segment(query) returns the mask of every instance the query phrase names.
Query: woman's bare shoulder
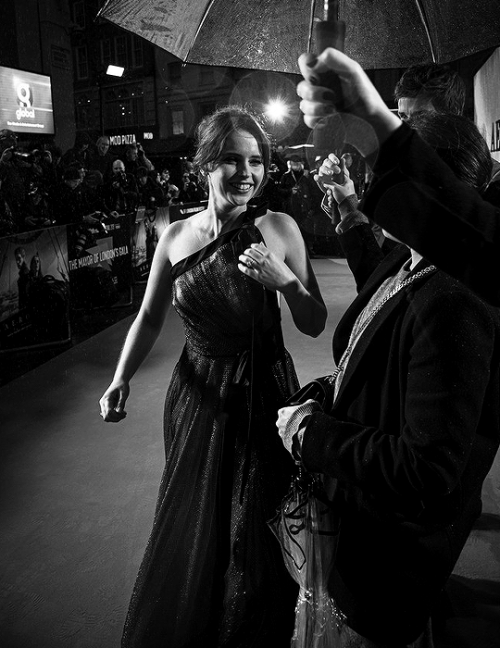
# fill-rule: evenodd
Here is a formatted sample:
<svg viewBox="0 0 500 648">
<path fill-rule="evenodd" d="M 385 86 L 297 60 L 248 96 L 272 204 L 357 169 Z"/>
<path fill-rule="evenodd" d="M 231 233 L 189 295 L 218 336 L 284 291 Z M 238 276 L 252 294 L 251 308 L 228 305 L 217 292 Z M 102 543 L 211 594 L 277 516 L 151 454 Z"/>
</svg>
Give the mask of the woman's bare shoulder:
<svg viewBox="0 0 500 648">
<path fill-rule="evenodd" d="M 256 224 L 263 233 L 265 231 L 274 232 L 278 234 L 285 234 L 292 235 L 300 232 L 295 220 L 288 214 L 283 212 L 277 212 L 268 210 L 265 214 L 256 220 Z"/>
<path fill-rule="evenodd" d="M 198 240 L 196 236 L 196 229 L 199 218 L 199 214 L 195 214 L 187 218 L 175 221 L 167 226 L 162 234 L 158 243 L 158 247 L 161 248 L 161 252 L 168 260 L 173 265 L 196 250 L 198 244 Z"/>
</svg>

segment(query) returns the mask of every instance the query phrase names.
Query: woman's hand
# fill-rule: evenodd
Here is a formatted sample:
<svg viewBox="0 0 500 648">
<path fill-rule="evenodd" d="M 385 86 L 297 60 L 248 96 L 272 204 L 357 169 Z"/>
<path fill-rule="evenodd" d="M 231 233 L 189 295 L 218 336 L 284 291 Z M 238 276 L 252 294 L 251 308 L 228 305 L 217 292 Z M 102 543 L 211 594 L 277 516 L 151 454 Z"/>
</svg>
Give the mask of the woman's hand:
<svg viewBox="0 0 500 648">
<path fill-rule="evenodd" d="M 319 169 L 319 173 L 313 177 L 322 190 L 332 196 L 339 205 L 347 196 L 356 194 L 355 187 L 350 175 L 343 157 L 339 160 L 332 152 L 323 162 Z M 341 174 L 342 182 L 340 183 L 334 181 L 333 176 Z"/>
<path fill-rule="evenodd" d="M 106 391 L 99 401 L 100 409 L 100 414 L 105 422 L 118 422 L 126 417 L 127 413 L 124 409 L 126 401 L 130 392 L 129 384 L 126 382 L 113 382 Z"/>
<path fill-rule="evenodd" d="M 239 256 L 239 260 L 238 267 L 240 271 L 256 280 L 270 290 L 284 292 L 289 284 L 297 281 L 297 278 L 290 268 L 274 253 L 262 243 L 254 243 Z"/>
</svg>

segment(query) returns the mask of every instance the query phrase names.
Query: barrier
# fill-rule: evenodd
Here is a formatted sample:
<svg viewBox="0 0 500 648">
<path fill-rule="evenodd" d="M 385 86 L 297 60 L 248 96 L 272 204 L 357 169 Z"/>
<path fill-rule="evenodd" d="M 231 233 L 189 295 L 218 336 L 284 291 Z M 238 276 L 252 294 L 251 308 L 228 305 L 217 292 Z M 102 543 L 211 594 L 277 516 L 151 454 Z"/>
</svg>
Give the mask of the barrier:
<svg viewBox="0 0 500 648">
<path fill-rule="evenodd" d="M 69 310 L 70 302 L 67 238 L 66 225 L 27 232 L 5 237 L 0 239 L 0 352 L 57 345 L 69 342 L 71 338 Z"/>
</svg>

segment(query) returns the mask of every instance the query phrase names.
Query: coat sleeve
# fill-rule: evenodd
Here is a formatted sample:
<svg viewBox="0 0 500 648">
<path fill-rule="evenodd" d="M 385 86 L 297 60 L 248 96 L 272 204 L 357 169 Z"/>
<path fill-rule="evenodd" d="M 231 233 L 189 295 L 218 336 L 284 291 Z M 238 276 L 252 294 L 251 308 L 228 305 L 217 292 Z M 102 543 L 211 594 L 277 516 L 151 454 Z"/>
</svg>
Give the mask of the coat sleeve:
<svg viewBox="0 0 500 648">
<path fill-rule="evenodd" d="M 362 205 L 363 212 L 398 239 L 416 250 L 430 262 L 460 281 L 487 301 L 495 305 L 500 304 L 500 210 L 483 199 L 475 190 L 459 180 L 438 154 L 404 123 L 382 146 L 374 168 L 374 179 Z"/>
<path fill-rule="evenodd" d="M 302 447 L 302 459 L 308 471 L 326 474 L 362 491 L 395 511 L 404 512 L 406 506 L 414 510 L 415 504 L 445 497 L 457 488 L 466 465 L 482 419 L 486 395 L 491 389 L 490 381 L 492 372 L 498 373 L 496 345 L 498 323 L 489 308 L 473 295 L 453 282 L 457 288 L 456 292 L 443 290 L 430 300 L 414 299 L 411 304 L 413 321 L 407 332 L 405 351 L 408 365 L 400 371 L 400 393 L 384 394 L 385 366 L 375 367 L 371 364 L 365 372 L 358 371 L 358 379 L 372 382 L 371 396 L 377 388 L 384 407 L 399 408 L 399 428 L 382 429 L 368 419 L 366 402 L 349 408 L 349 420 L 339 420 L 334 413 L 313 413 L 306 427 Z M 498 425 L 489 431 L 498 447 Z M 498 393 L 492 402 L 498 405 Z M 493 461 L 494 454 L 485 460 Z M 386 363 L 391 362 L 387 352 Z M 383 348 L 380 357 L 385 357 Z"/>
</svg>

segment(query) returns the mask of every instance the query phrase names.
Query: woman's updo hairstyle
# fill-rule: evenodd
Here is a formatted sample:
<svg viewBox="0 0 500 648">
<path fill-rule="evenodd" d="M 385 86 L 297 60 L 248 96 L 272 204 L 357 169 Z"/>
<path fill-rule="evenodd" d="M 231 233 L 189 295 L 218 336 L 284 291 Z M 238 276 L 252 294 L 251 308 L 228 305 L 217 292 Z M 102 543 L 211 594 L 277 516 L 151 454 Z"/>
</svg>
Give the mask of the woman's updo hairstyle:
<svg viewBox="0 0 500 648">
<path fill-rule="evenodd" d="M 264 178 L 261 189 L 267 180 L 271 156 L 271 146 L 269 138 L 257 119 L 247 110 L 240 106 L 233 105 L 221 108 L 201 121 L 196 130 L 196 151 L 193 161 L 193 167 L 202 182 L 206 184 L 206 173 L 213 170 L 221 156 L 226 141 L 229 135 L 236 130 L 249 132 L 256 139 L 263 162 L 264 170 Z"/>
<path fill-rule="evenodd" d="M 483 193 L 487 186 L 491 177 L 492 165 L 491 155 L 485 140 L 474 123 L 468 118 L 463 116 L 443 113 L 429 113 L 423 112 L 416 115 L 408 122 L 411 127 L 416 130 L 422 139 L 433 148 L 436 152 L 448 165 L 459 179 L 476 189 L 479 193 Z"/>
</svg>

